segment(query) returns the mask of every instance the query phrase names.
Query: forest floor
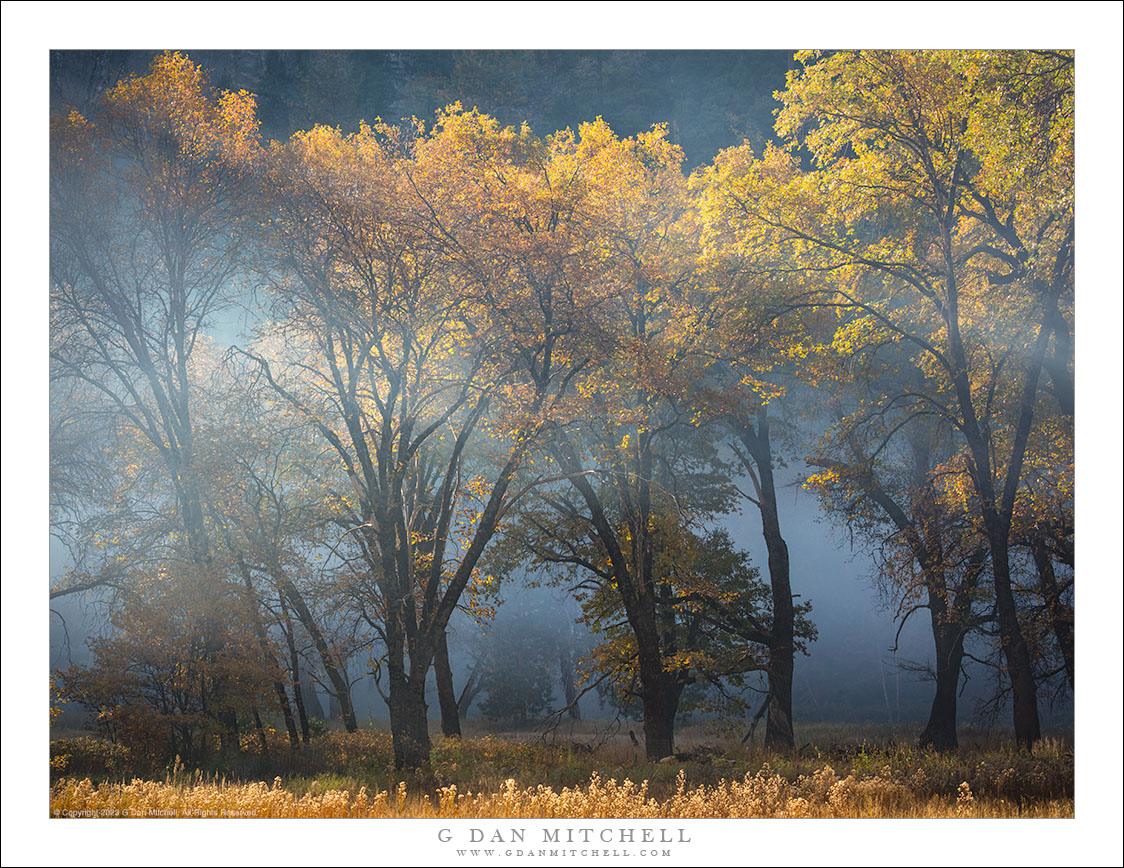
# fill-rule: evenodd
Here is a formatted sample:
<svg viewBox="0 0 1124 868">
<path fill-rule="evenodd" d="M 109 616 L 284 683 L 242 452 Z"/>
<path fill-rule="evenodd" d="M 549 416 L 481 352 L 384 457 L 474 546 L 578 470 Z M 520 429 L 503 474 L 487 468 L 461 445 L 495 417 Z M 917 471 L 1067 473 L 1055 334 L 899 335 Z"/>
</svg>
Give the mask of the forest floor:
<svg viewBox="0 0 1124 868">
<path fill-rule="evenodd" d="M 259 739 L 247 737 L 240 752 L 191 771 L 178 762 L 161 771 L 143 766 L 122 747 L 83 736 L 52 741 L 52 816 L 207 816 L 338 817 L 1073 817 L 1074 805 L 1074 763 L 1071 734 L 1049 735 L 1032 752 L 1018 751 L 1000 733 L 965 730 L 958 750 L 943 753 L 918 749 L 912 739 L 916 728 L 816 723 L 797 729 L 797 751 L 777 752 L 687 726 L 678 734 L 678 754 L 652 763 L 629 738 L 629 726 L 642 741 L 639 725 L 583 722 L 544 734 L 513 731 L 500 734 L 480 732 L 481 724 L 469 721 L 464 738 L 435 737 L 430 768 L 412 773 L 395 772 L 390 735 L 375 725 L 352 733 L 328 730 L 293 752 L 279 733 L 270 733 L 264 756 Z"/>
</svg>

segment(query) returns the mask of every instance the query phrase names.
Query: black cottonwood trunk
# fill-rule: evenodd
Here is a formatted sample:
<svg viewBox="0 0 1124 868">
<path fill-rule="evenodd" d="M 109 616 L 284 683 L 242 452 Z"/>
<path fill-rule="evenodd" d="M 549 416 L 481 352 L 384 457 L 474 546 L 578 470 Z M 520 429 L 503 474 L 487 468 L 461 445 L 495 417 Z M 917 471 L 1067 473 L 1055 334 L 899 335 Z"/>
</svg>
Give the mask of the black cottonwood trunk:
<svg viewBox="0 0 1124 868">
<path fill-rule="evenodd" d="M 962 432 L 968 445 L 971 462 L 970 468 L 982 505 L 982 513 L 991 555 L 1000 641 L 1012 690 L 1015 739 L 1020 748 L 1029 749 L 1042 738 L 1037 703 L 1037 689 L 1030 652 L 1018 620 L 1018 607 L 1011 578 L 1010 557 L 1010 533 L 1035 410 L 1038 385 L 1052 333 L 1057 323 L 1050 310 L 1055 310 L 1062 291 L 1072 281 L 1074 224 L 1071 216 L 1066 236 L 1055 257 L 1049 282 L 1034 279 L 1035 288 L 1043 292 L 1045 312 L 1029 358 L 1018 404 L 1018 417 L 1013 432 L 1007 465 L 1000 486 L 996 481 L 987 436 L 973 405 L 966 353 L 959 326 L 958 297 L 952 254 L 952 234 L 947 226 L 942 227 L 942 241 L 948 279 L 948 294 L 944 314 L 953 369 L 953 384 L 963 419 Z"/>
<path fill-rule="evenodd" d="M 922 747 L 932 747 L 940 751 L 953 750 L 959 746 L 956 729 L 957 705 L 957 693 L 964 652 L 964 631 L 959 625 L 944 622 L 934 613 L 932 628 L 936 657 L 935 674 L 936 688 L 928 723 L 918 739 Z"/>
<path fill-rule="evenodd" d="M 307 673 L 302 670 L 300 681 L 300 689 L 304 707 L 309 718 L 322 721 L 328 719 L 322 703 Z"/>
<path fill-rule="evenodd" d="M 428 732 L 427 705 L 416 689 L 400 691 L 392 697 L 390 707 L 391 729 L 392 733 L 396 768 L 400 770 L 407 769 L 422 769 L 430 763 L 431 743 Z"/>
<path fill-rule="evenodd" d="M 270 564 L 270 572 L 300 621 L 312 639 L 332 687 L 331 694 L 339 705 L 339 716 L 344 721 L 347 732 L 354 732 L 358 729 L 356 716 L 350 693 L 350 685 L 345 670 L 333 653 L 302 595 L 277 564 Z"/>
<path fill-rule="evenodd" d="M 283 683 L 279 680 L 274 683 L 274 687 L 282 713 L 288 736 L 290 747 L 295 749 L 299 746 L 300 740 L 291 705 L 289 701 L 288 693 Z"/>
<path fill-rule="evenodd" d="M 434 670 L 441 717 L 442 734 L 447 737 L 460 737 L 462 733 L 456 695 L 454 689 L 452 673 L 449 657 L 446 631 L 442 630 L 438 632 L 434 660 Z"/>
<path fill-rule="evenodd" d="M 261 748 L 263 758 L 268 759 L 268 742 L 262 720 L 258 709 L 254 706 L 252 713 L 256 731 L 259 737 L 259 741 Z"/>
<path fill-rule="evenodd" d="M 663 670 L 660 655 L 641 654 L 639 670 L 640 678 L 640 695 L 643 712 L 643 729 L 645 741 L 645 754 L 648 759 L 661 759 L 674 753 L 674 724 L 683 687 L 672 675 Z"/>
<path fill-rule="evenodd" d="M 665 655 L 674 655 L 673 632 L 661 636 L 661 625 L 657 613 L 656 598 L 658 591 L 654 568 L 654 550 L 651 525 L 651 492 L 652 466 L 651 433 L 639 436 L 639 483 L 636 487 L 634 504 L 630 507 L 628 544 L 631 556 L 626 556 L 622 540 L 607 515 L 603 502 L 581 470 L 581 464 L 571 444 L 562 438 L 554 451 L 555 458 L 571 477 L 571 482 L 581 495 L 589 509 L 593 532 L 605 550 L 629 624 L 636 642 L 639 695 L 643 712 L 646 757 L 657 760 L 672 754 L 674 745 L 674 722 L 683 686 L 677 677 L 664 669 Z"/>
<path fill-rule="evenodd" d="M 1036 538 L 1032 547 L 1038 573 L 1040 590 L 1042 594 L 1050 624 L 1063 659 L 1070 688 L 1074 689 L 1074 642 L 1072 616 L 1061 600 L 1061 593 L 1058 586 L 1052 558 L 1042 538 Z"/>
<path fill-rule="evenodd" d="M 387 643 L 387 665 L 389 677 L 388 705 L 395 763 L 396 769 L 421 769 L 430 765 L 431 744 L 428 731 L 428 708 L 425 699 L 425 684 L 432 653 L 426 657 L 424 666 L 419 666 L 419 659 L 424 650 L 417 645 L 420 640 L 415 631 L 414 655 L 407 661 L 406 646 L 407 626 L 412 633 L 417 626 L 409 622 L 411 607 L 395 582 L 388 586 L 394 591 L 394 596 L 388 595 L 386 627 Z"/>
<path fill-rule="evenodd" d="M 1013 714 L 1016 742 L 1021 748 L 1028 749 L 1042 738 L 1037 703 L 1037 685 L 1034 678 L 1031 655 L 1017 618 L 1017 605 L 1014 598 L 1010 570 L 1008 534 L 1007 526 L 1000 522 L 1000 527 L 989 528 L 989 539 L 992 555 L 995 580 L 996 606 L 1000 630 L 1000 644 L 1008 664 L 1007 668 L 1012 687 Z"/>
<path fill-rule="evenodd" d="M 248 565 L 239 557 L 239 566 L 247 593 L 252 603 L 254 615 L 254 624 L 264 661 L 268 665 L 274 664 L 275 660 L 269 650 L 268 634 L 260 615 L 261 609 L 255 595 Z M 279 676 L 274 680 L 273 685 L 279 708 L 282 713 L 291 748 L 299 747 L 299 739 L 287 692 Z M 255 709 L 255 719 L 257 720 L 257 713 Z"/>
<path fill-rule="evenodd" d="M 781 531 L 776 496 L 767 410 L 762 406 L 757 413 L 756 425 L 734 424 L 738 437 L 752 458 L 757 470 L 759 493 L 759 510 L 767 552 L 773 612 L 773 626 L 770 632 L 768 677 L 769 693 L 765 741 L 767 747 L 790 751 L 794 746 L 792 706 L 795 648 L 795 610 L 791 586 L 789 552 Z"/>
<path fill-rule="evenodd" d="M 299 657 L 292 631 L 291 622 L 283 631 L 285 635 L 290 656 L 290 667 L 291 679 L 300 728 L 302 742 L 307 745 L 310 740 L 310 725 L 307 710 L 304 703 L 303 686 Z"/>
<path fill-rule="evenodd" d="M 477 660 L 472 666 L 457 702 L 458 714 L 461 719 L 466 718 L 473 702 L 483 689 L 485 667 L 483 661 Z"/>
<path fill-rule="evenodd" d="M 577 721 L 581 721 L 581 715 L 573 661 L 571 651 L 567 646 L 560 653 L 560 676 L 568 714 L 571 719 Z"/>
<path fill-rule="evenodd" d="M 395 688 L 395 675 L 392 669 L 389 699 L 389 712 L 396 769 L 422 769 L 430 764 L 431 744 L 428 729 L 428 709 L 424 694 L 425 679 L 411 679 L 407 681 L 403 676 Z"/>
</svg>

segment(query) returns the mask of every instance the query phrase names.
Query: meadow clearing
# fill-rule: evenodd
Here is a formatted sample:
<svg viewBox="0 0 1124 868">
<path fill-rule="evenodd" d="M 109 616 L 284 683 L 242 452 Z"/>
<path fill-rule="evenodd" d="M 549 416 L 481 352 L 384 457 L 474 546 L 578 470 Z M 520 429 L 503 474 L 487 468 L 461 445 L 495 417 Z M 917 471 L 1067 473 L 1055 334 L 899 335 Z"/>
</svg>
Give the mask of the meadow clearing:
<svg viewBox="0 0 1124 868">
<path fill-rule="evenodd" d="M 865 738 L 855 727 L 822 725 L 805 729 L 802 749 L 788 755 L 686 732 L 680 754 L 657 763 L 648 762 L 631 744 L 626 730 L 607 737 L 590 731 L 549 739 L 527 734 L 465 736 L 458 739 L 436 738 L 430 768 L 406 774 L 394 770 L 390 735 L 376 729 L 325 733 L 291 755 L 279 739 L 262 757 L 259 744 L 249 742 L 223 766 L 189 770 L 179 763 L 159 774 L 136 775 L 128 766 L 129 756 L 114 746 L 83 737 L 52 742 L 51 816 L 125 817 L 644 818 L 1073 817 L 1074 808 L 1073 753 L 1069 737 L 1047 738 L 1031 752 L 1019 751 L 995 735 L 967 735 L 958 751 L 938 753 L 897 740 L 889 728 L 874 728 Z"/>
</svg>

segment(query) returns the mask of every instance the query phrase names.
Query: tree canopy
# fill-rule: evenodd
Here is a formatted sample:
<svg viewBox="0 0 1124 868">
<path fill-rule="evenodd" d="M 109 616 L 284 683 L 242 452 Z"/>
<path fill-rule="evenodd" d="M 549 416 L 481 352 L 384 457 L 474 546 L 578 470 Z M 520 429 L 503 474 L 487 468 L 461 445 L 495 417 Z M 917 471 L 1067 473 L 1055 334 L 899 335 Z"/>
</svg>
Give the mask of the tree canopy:
<svg viewBox="0 0 1124 868">
<path fill-rule="evenodd" d="M 676 716 L 687 687 L 706 682 L 740 717 L 761 683 L 768 745 L 792 749 L 794 661 L 816 635 L 776 498 L 782 451 L 809 455 L 807 481 L 833 516 L 879 552 L 883 583 L 904 616 L 930 611 L 938 695 L 922 741 L 953 748 L 961 667 L 976 642 L 991 649 L 1001 696 L 1011 692 L 1017 741 L 1028 746 L 1039 738 L 1039 690 L 1073 690 L 1074 197 L 1071 51 L 807 51 L 789 72 L 772 141 L 745 140 L 689 174 L 674 123 L 622 136 L 602 117 L 545 136 L 453 101 L 427 122 L 314 125 L 281 141 L 262 142 L 254 95 L 215 89 L 186 55 L 167 52 L 78 111 L 52 117 L 51 218 L 52 520 L 77 553 L 73 571 L 53 594 L 112 587 L 112 635 L 95 642 L 93 665 L 67 674 L 66 688 L 123 738 L 202 760 L 212 742 L 233 751 L 251 723 L 266 744 L 263 714 L 283 717 L 292 751 L 310 738 L 307 682 L 317 680 L 350 731 L 358 727 L 352 687 L 369 677 L 388 703 L 397 766 L 425 766 L 430 754 L 426 681 L 434 668 L 445 734 L 460 732 L 447 635 L 458 611 L 488 620 L 498 589 L 525 574 L 574 590 L 599 643 L 584 669 L 640 708 L 649 758 L 673 754 Z M 543 710 L 554 689 L 541 666 L 512 698 L 491 682 L 485 712 L 517 717 Z M 718 523 L 747 502 L 759 517 L 768 563 L 756 567 Z M 214 333 L 240 307 L 253 334 L 232 343 Z M 488 66 L 459 57 L 465 81 L 488 79 Z M 561 662 L 568 707 L 577 688 L 567 650 Z M 786 431 L 785 408 L 807 407 Z"/>
</svg>

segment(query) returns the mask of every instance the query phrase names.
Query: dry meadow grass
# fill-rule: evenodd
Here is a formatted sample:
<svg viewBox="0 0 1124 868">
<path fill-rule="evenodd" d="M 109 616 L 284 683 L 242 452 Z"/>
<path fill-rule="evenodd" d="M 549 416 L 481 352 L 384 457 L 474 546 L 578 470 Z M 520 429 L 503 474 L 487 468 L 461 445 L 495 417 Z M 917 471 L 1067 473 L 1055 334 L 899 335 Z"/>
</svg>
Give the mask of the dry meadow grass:
<svg viewBox="0 0 1124 868">
<path fill-rule="evenodd" d="M 555 743 L 488 736 L 436 740 L 430 769 L 406 776 L 394 772 L 389 735 L 369 729 L 353 733 L 330 732 L 291 756 L 279 742 L 265 758 L 249 751 L 218 769 L 187 771 L 179 765 L 150 781 L 127 774 L 128 757 L 86 738 L 53 743 L 50 812 L 55 817 L 231 817 L 642 818 L 1073 817 L 1073 754 L 1066 741 L 1047 739 L 1031 753 L 1016 752 L 1009 744 L 978 742 L 945 755 L 905 746 L 838 740 L 825 731 L 817 745 L 784 755 L 751 746 L 696 743 L 675 759 L 649 764 L 621 737 L 598 744 L 575 736 Z"/>
<path fill-rule="evenodd" d="M 959 785 L 957 797 L 921 797 L 904 786 L 878 777 L 858 780 L 853 774 L 841 779 L 829 765 L 791 783 L 768 767 L 739 781 L 722 781 L 716 786 L 687 787 L 685 773 L 680 771 L 675 792 L 664 801 L 650 796 L 648 782 L 602 780 L 595 772 L 586 786 L 556 790 L 543 784 L 521 788 L 510 778 L 497 793 L 459 792 L 455 784 L 439 788 L 435 795 L 411 793 L 403 781 L 393 794 L 384 789 L 371 795 L 364 786 L 356 794 L 340 789 L 300 795 L 283 788 L 280 777 L 272 783 L 239 784 L 220 782 L 190 784 L 134 780 L 131 784 L 93 784 L 88 780 L 65 779 L 52 786 L 51 814 L 66 817 L 181 817 L 344 818 L 797 818 L 1072 817 L 1073 800 L 1047 800 L 1023 805 L 1003 799 L 977 799 L 966 782 Z"/>
</svg>

